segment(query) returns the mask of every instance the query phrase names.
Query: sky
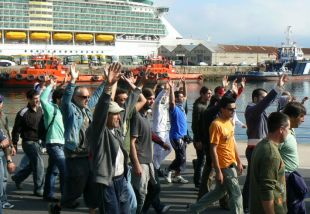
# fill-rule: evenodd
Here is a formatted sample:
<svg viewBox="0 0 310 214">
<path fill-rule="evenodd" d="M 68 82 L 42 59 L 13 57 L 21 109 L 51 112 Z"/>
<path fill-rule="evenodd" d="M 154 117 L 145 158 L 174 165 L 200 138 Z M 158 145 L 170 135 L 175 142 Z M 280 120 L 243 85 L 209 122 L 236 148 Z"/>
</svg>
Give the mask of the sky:
<svg viewBox="0 0 310 214">
<path fill-rule="evenodd" d="M 155 6 L 162 6 L 169 7 L 169 13 L 165 15 L 168 20 L 184 38 L 188 38 L 208 40 L 208 37 L 213 43 L 228 44 L 253 45 L 281 46 L 281 43 L 285 41 L 285 32 L 288 25 L 292 26 L 292 39 L 301 47 L 310 48 L 310 18 L 308 17 L 310 6 L 310 0 L 155 0 Z"/>
</svg>

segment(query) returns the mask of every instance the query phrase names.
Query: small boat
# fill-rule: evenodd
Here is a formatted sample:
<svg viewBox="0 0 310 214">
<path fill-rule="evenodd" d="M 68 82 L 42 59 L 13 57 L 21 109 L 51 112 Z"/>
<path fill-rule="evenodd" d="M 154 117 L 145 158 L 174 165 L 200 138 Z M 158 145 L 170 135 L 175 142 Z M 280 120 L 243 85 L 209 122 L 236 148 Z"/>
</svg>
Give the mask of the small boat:
<svg viewBox="0 0 310 214">
<path fill-rule="evenodd" d="M 150 58 L 146 60 L 144 60 L 143 66 L 138 67 L 131 70 L 134 76 L 142 77 L 146 72 L 149 72 L 149 79 L 151 80 L 155 80 L 156 78 L 160 80 L 165 80 L 170 79 L 175 80 L 179 80 L 183 78 L 187 81 L 198 81 L 203 80 L 203 77 L 201 73 L 182 73 L 177 71 L 175 67 L 172 66 L 172 62 L 169 60 L 164 59 L 160 56 L 156 57 L 158 58 Z"/>
<path fill-rule="evenodd" d="M 279 56 L 278 63 L 267 64 L 266 71 L 254 71 L 244 72 L 236 71 L 233 75 L 229 75 L 229 79 L 232 80 L 236 78 L 240 78 L 245 77 L 249 81 L 273 81 L 278 79 L 283 73 L 288 75 L 290 80 L 310 80 L 310 61 L 304 61 L 304 55 L 301 48 L 297 46 L 295 42 L 292 42 L 291 37 L 291 26 L 288 26 L 286 33 L 287 34 L 286 39 L 286 43 L 283 43 L 279 50 Z"/>
<path fill-rule="evenodd" d="M 30 64 L 31 66 L 23 68 L 18 72 L 14 70 L 10 72 L 4 72 L 0 73 L 0 87 L 33 87 L 34 83 L 37 82 L 44 81 L 46 76 L 56 78 L 58 82 L 62 82 L 65 78 L 66 74 L 68 71 L 68 67 L 63 66 L 58 58 L 54 56 L 44 55 L 40 55 L 38 56 L 34 56 L 31 60 Z M 77 84 L 89 85 L 101 83 L 104 79 L 103 75 L 80 74 L 77 80 Z"/>
<path fill-rule="evenodd" d="M 279 79 L 279 76 L 283 74 L 283 73 L 288 75 L 290 81 L 301 80 L 310 80 L 310 61 L 295 61 L 293 66 L 292 71 L 283 68 L 278 71 L 268 71 L 264 72 L 260 71 L 238 72 L 235 72 L 235 74 L 229 76 L 229 80 L 238 79 L 245 77 L 247 81 L 275 81 Z"/>
</svg>

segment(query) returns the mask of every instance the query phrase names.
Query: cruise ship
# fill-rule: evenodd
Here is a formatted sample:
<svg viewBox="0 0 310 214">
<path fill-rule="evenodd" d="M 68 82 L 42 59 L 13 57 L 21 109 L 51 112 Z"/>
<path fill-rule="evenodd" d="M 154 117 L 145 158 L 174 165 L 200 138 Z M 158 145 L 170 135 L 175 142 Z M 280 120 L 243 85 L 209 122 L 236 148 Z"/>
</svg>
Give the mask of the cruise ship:
<svg viewBox="0 0 310 214">
<path fill-rule="evenodd" d="M 28 55 L 45 54 L 66 55 L 101 54 L 117 56 L 141 56 L 156 55 L 157 49 L 160 45 L 162 40 L 166 38 L 175 38 L 180 36 L 176 31 L 163 16 L 169 9 L 165 7 L 154 7 L 154 0 L 48 0 L 1 0 L 0 5 L 0 36 L 1 40 L 0 55 Z"/>
</svg>

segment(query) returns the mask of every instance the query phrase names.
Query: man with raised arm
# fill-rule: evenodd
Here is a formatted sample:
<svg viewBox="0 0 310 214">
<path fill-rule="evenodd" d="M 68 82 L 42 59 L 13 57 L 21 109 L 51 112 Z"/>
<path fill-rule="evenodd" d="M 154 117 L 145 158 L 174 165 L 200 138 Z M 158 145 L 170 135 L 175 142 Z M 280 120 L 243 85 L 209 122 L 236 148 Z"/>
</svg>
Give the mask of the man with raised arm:
<svg viewBox="0 0 310 214">
<path fill-rule="evenodd" d="M 120 76 L 121 65 L 118 62 L 111 65 L 108 71 L 108 76 L 104 91 L 99 100 L 94 112 L 94 119 L 87 131 L 87 136 L 90 146 L 90 159 L 92 166 L 95 181 L 98 185 L 99 189 L 99 207 L 100 213 L 112 214 L 117 213 L 129 213 L 129 206 L 127 182 L 127 164 L 128 154 L 124 146 L 123 132 L 120 113 L 124 111 L 116 102 L 111 101 L 112 87 L 119 80 Z"/>
<path fill-rule="evenodd" d="M 62 198 L 62 204 L 64 207 L 73 208 L 77 207 L 79 204 L 76 200 L 83 194 L 86 206 L 90 209 L 90 213 L 94 212 L 98 205 L 97 200 L 98 198 L 97 193 L 97 189 L 93 181 L 88 158 L 88 144 L 86 138 L 86 130 L 92 121 L 92 113 L 91 111 L 97 103 L 99 98 L 103 91 L 104 87 L 104 81 L 96 90 L 91 97 L 89 91 L 86 87 L 77 87 L 75 83 L 78 77 L 79 73 L 76 69 L 74 63 L 70 68 L 71 79 L 65 89 L 64 96 L 63 94 L 61 105 L 65 130 L 64 135 L 65 139 L 64 154 L 65 152 L 66 169 L 64 190 L 64 194 Z"/>
<path fill-rule="evenodd" d="M 170 93 L 169 102 L 169 106 L 170 122 L 171 126 L 170 131 L 170 138 L 171 144 L 175 152 L 175 158 L 172 162 L 168 168 L 168 174 L 165 180 L 169 183 L 173 182 L 177 183 L 181 183 L 185 184 L 189 182 L 188 180 L 184 179 L 181 175 L 181 171 L 185 169 L 186 161 L 186 149 L 187 145 L 184 138 L 187 134 L 187 118 L 184 107 L 184 103 L 186 99 L 186 89 L 185 80 L 183 80 L 183 87 L 182 91 L 174 91 L 174 83 L 171 81 L 169 81 Z M 176 172 L 172 180 L 172 171 Z"/>
<path fill-rule="evenodd" d="M 260 88 L 256 89 L 252 92 L 252 103 L 248 104 L 245 111 L 245 115 L 246 123 L 247 127 L 248 145 L 246 149 L 246 156 L 248 163 L 247 174 L 242 194 L 243 194 L 243 201 L 244 211 L 248 213 L 249 207 L 249 184 L 251 168 L 251 161 L 252 153 L 257 143 L 266 136 L 268 132 L 267 123 L 267 116 L 266 109 L 273 103 L 277 96 L 282 94 L 283 88 L 287 80 L 287 75 L 281 75 L 275 87 L 269 93 L 264 89 Z"/>
</svg>

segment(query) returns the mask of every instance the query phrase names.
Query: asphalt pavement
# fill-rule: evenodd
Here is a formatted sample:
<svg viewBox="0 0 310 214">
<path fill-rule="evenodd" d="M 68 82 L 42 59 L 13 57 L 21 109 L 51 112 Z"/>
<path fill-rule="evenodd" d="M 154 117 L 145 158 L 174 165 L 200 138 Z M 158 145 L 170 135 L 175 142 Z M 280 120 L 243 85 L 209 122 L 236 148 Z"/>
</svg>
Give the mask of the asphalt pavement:
<svg viewBox="0 0 310 214">
<path fill-rule="evenodd" d="M 194 186 L 192 178 L 193 176 L 193 170 L 192 166 L 191 161 L 187 163 L 187 168 L 183 176 L 191 182 L 187 184 L 167 184 L 162 177 L 161 180 L 161 200 L 163 203 L 171 205 L 169 213 L 173 214 L 186 213 L 186 208 L 189 203 L 193 203 L 196 201 L 197 195 L 198 190 Z M 33 187 L 32 176 L 31 176 L 22 184 L 23 190 L 17 190 L 13 181 L 9 178 L 7 191 L 9 202 L 15 205 L 13 209 L 5 209 L 4 212 L 6 214 L 22 214 L 31 213 L 36 214 L 47 213 L 47 209 L 48 203 L 37 197 L 32 194 Z M 88 213 L 88 210 L 86 209 L 82 198 L 79 199 L 81 206 L 73 210 L 67 209 L 63 210 L 62 213 L 67 214 L 71 213 L 74 214 L 84 213 Z M 216 214 L 229 213 L 229 211 L 223 210 L 219 208 L 217 204 L 215 204 L 207 209 L 204 213 Z M 310 182 L 310 169 L 305 168 L 298 170 L 305 178 L 306 182 L 309 188 Z M 22 156 L 22 152 L 19 152 L 17 156 L 13 159 L 15 163 L 19 163 Z M 242 188 L 245 177 L 245 172 L 240 178 L 240 184 Z M 307 199 L 306 202 L 307 206 L 307 210 L 310 211 L 310 199 Z M 47 164 L 47 155 L 43 155 L 46 166 Z M 168 160 L 163 165 L 163 169 L 169 162 Z M 153 209 L 148 213 L 155 213 Z"/>
</svg>

